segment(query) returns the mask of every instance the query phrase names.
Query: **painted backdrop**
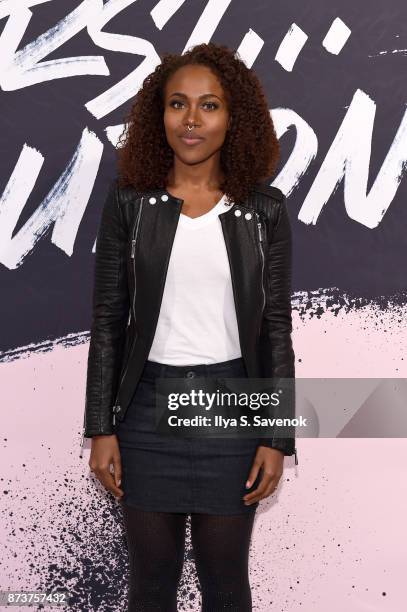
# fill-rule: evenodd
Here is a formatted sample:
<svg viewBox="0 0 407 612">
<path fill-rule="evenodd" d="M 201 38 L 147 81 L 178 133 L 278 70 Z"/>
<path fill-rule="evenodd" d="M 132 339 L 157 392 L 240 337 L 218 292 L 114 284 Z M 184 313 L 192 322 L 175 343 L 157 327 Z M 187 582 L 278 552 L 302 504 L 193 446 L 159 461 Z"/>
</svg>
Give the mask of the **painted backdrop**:
<svg viewBox="0 0 407 612">
<path fill-rule="evenodd" d="M 120 509 L 88 471 L 89 445 L 79 458 L 89 334 L 96 232 L 107 186 L 115 174 L 115 147 L 125 113 L 145 76 L 155 68 L 162 51 L 182 52 L 194 44 L 213 40 L 234 48 L 263 81 L 282 148 L 281 164 L 272 184 L 286 193 L 294 236 L 293 333 L 297 377 L 406 378 L 406 283 L 407 39 L 407 6 L 404 0 L 308 0 L 107 0 L 0 0 L 0 299 L 1 469 L 1 523 L 0 590 L 52 590 L 64 587 L 71 592 L 70 610 L 123 610 L 128 565 Z M 249 566 L 254 610 L 281 610 L 285 612 L 404 611 L 403 579 L 406 556 L 399 545 L 407 533 L 402 518 L 406 515 L 405 438 L 380 438 L 380 433 L 374 438 L 299 439 L 299 466 L 287 457 L 280 492 L 261 503 L 254 530 Z M 199 610 L 200 594 L 191 549 L 188 545 L 179 593 L 179 610 Z"/>
</svg>

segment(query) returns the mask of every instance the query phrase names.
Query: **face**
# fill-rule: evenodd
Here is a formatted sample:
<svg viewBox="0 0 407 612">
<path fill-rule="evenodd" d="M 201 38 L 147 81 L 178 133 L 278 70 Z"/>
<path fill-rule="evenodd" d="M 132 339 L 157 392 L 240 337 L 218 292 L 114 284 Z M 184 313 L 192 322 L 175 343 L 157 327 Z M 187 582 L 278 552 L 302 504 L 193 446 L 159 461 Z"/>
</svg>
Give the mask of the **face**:
<svg viewBox="0 0 407 612">
<path fill-rule="evenodd" d="M 220 155 L 220 150 L 224 142 L 230 119 L 227 104 L 226 95 L 218 79 L 208 67 L 201 65 L 188 65 L 180 68 L 169 78 L 166 84 L 164 94 L 164 123 L 167 140 L 176 157 L 187 164 L 195 164 L 215 155 Z M 187 129 L 187 125 L 195 127 L 191 130 Z M 183 139 L 185 135 L 189 140 Z"/>
</svg>

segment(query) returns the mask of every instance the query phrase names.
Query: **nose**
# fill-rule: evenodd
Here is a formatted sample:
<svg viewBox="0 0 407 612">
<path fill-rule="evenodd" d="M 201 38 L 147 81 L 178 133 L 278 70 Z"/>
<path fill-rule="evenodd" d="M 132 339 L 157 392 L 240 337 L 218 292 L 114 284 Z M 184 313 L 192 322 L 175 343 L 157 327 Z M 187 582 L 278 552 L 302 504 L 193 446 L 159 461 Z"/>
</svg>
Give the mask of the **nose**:
<svg viewBox="0 0 407 612">
<path fill-rule="evenodd" d="M 187 110 L 184 119 L 186 124 L 189 125 L 197 125 L 199 121 L 199 114 L 198 110 L 194 106 L 190 106 Z"/>
<path fill-rule="evenodd" d="M 186 121 L 185 123 L 186 127 L 197 126 L 199 123 L 197 119 L 190 116 L 189 116 Z"/>
</svg>

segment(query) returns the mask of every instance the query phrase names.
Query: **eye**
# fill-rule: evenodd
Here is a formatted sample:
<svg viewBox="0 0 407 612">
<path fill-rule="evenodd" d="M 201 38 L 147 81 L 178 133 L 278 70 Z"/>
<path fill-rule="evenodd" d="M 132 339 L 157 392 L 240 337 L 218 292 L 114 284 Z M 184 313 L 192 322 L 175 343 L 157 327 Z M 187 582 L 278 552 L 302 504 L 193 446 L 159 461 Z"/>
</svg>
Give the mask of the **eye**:
<svg viewBox="0 0 407 612">
<path fill-rule="evenodd" d="M 212 102 L 207 102 L 203 104 L 207 105 L 205 104 L 207 104 L 211 105 L 213 109 L 219 108 L 218 107 L 218 105 L 216 103 Z"/>
<path fill-rule="evenodd" d="M 219 107 L 218 106 L 216 103 L 212 102 L 204 102 L 203 104 L 204 106 L 208 105 L 212 107 L 210 110 L 213 110 Z M 178 100 L 173 100 L 168 104 L 172 107 L 177 108 L 179 108 L 174 106 L 174 105 L 178 104 L 182 105 L 184 103 Z"/>
</svg>

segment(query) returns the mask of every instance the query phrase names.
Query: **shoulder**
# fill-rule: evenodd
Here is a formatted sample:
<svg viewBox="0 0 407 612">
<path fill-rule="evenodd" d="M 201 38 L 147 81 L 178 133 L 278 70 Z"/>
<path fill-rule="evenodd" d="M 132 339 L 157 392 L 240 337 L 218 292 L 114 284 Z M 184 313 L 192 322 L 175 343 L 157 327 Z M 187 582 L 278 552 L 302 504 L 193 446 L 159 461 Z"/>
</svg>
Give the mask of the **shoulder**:
<svg viewBox="0 0 407 612">
<path fill-rule="evenodd" d="M 279 188 L 269 185 L 268 182 L 258 182 L 253 186 L 252 191 L 256 194 L 267 196 L 269 198 L 278 202 L 284 202 L 285 196 Z"/>
<path fill-rule="evenodd" d="M 128 230 L 132 221 L 135 212 L 138 208 L 140 201 L 140 196 L 141 192 L 131 185 L 122 186 L 117 176 L 114 178 L 109 180 L 108 193 L 104 207 L 107 214 L 114 217 L 124 228 Z"/>
<path fill-rule="evenodd" d="M 143 194 L 132 185 L 128 184 L 123 186 L 122 187 L 119 180 L 120 179 L 116 177 L 113 182 L 116 190 L 119 205 L 123 205 L 132 202 L 138 198 Z"/>
<path fill-rule="evenodd" d="M 274 225 L 277 223 L 281 215 L 281 212 L 285 205 L 286 196 L 279 188 L 272 186 L 267 182 L 258 182 L 251 189 L 248 200 L 248 206 L 256 210 L 263 219 Z"/>
</svg>

